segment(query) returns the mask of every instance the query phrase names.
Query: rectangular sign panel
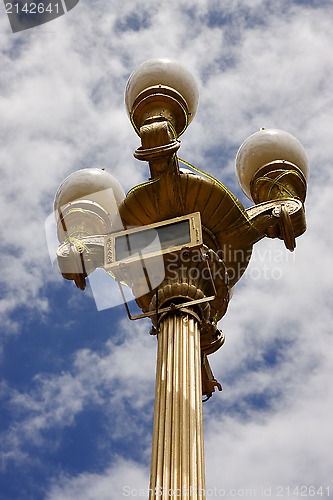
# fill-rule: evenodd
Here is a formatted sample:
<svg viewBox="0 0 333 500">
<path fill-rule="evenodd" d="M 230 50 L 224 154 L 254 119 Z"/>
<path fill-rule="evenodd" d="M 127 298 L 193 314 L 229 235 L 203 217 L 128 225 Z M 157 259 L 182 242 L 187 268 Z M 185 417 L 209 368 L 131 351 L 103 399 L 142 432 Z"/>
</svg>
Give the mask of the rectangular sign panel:
<svg viewBox="0 0 333 500">
<path fill-rule="evenodd" d="M 150 258 L 161 256 L 168 253 L 179 252 L 185 247 L 190 248 L 202 246 L 202 233 L 200 212 L 191 214 L 148 225 L 142 226 L 108 235 L 105 239 L 105 255 L 104 266 L 106 270 L 111 270 L 116 267 L 121 263 L 125 265 Z"/>
</svg>

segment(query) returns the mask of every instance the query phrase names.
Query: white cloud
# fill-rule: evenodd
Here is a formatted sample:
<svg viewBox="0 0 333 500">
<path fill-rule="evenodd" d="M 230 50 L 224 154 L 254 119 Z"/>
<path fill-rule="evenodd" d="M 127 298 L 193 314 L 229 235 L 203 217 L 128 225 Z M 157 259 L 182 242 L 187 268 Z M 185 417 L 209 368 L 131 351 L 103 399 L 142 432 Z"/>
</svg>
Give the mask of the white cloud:
<svg viewBox="0 0 333 500">
<path fill-rule="evenodd" d="M 9 399 L 9 405 L 15 416 L 12 424 L 4 439 L 4 466 L 8 459 L 19 461 L 25 457 L 25 449 L 31 445 L 44 448 L 52 437 L 47 437 L 47 432 L 69 426 L 74 426 L 77 415 L 89 406 L 101 407 L 110 420 L 109 431 L 109 439 L 132 439 L 143 433 L 139 428 L 143 418 L 151 418 L 154 395 L 154 373 L 156 350 L 156 342 L 148 335 L 146 322 L 130 325 L 124 319 L 121 323 L 121 335 L 117 328 L 111 340 L 107 342 L 103 353 L 99 354 L 89 349 L 76 351 L 72 365 L 67 370 L 57 374 L 42 373 L 35 376 L 30 392 L 21 393 L 5 387 L 4 391 Z M 128 425 L 129 411 L 138 414 L 132 418 L 132 426 Z M 136 397 L 139 392 L 140 398 Z"/>
<path fill-rule="evenodd" d="M 261 412 L 254 409 L 245 419 L 236 415 L 231 416 L 224 412 L 221 404 L 221 416 L 213 415 L 206 421 L 206 446 L 208 481 L 210 486 L 247 488 L 256 487 L 258 492 L 261 485 L 276 485 L 293 486 L 300 485 L 331 486 L 331 471 L 332 460 L 330 451 L 333 437 L 331 425 L 331 416 L 333 401 L 332 388 L 326 383 L 332 371 L 331 356 L 326 352 L 332 348 L 332 339 L 327 334 L 318 341 L 312 337 L 312 344 L 305 337 L 305 347 L 300 344 L 284 354 L 287 360 L 272 370 L 267 369 L 260 373 L 240 377 L 234 386 L 227 387 L 229 391 L 236 389 L 237 400 L 241 401 L 248 391 L 257 391 L 260 395 L 262 388 L 261 380 L 265 379 L 266 388 L 274 393 L 275 388 L 280 391 L 280 396 L 273 401 L 272 407 Z"/>
<path fill-rule="evenodd" d="M 62 477 L 60 481 L 55 482 L 49 493 L 46 495 L 45 500 L 107 500 L 119 498 L 148 497 L 147 493 L 149 485 L 147 484 L 148 470 L 139 464 L 129 460 L 117 459 L 114 464 L 107 469 L 103 474 L 82 474 L 74 478 Z"/>
</svg>

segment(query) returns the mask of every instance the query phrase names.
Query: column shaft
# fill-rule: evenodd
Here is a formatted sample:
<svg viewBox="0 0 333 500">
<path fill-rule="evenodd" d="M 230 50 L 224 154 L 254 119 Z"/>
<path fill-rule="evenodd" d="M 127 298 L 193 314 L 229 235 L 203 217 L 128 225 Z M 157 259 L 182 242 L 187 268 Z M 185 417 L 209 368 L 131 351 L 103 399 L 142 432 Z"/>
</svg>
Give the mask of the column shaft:
<svg viewBox="0 0 333 500">
<path fill-rule="evenodd" d="M 156 375 L 156 388 L 150 489 L 149 500 L 175 498 L 180 499 L 205 500 L 203 429 L 202 413 L 201 361 L 200 344 L 200 334 L 196 320 L 184 313 L 175 313 L 168 316 L 161 322 L 158 335 L 158 349 Z"/>
</svg>

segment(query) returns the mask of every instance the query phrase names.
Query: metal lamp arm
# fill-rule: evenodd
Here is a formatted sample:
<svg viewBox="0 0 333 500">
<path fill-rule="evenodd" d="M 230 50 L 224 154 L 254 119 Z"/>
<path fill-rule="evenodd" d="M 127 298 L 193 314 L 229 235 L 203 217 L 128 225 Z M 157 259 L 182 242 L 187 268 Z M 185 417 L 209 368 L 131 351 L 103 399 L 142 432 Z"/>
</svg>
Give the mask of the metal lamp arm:
<svg viewBox="0 0 333 500">
<path fill-rule="evenodd" d="M 261 203 L 246 210 L 248 216 L 251 223 L 265 236 L 273 238 L 277 237 L 284 240 L 287 249 L 293 251 L 296 245 L 295 239 L 306 231 L 305 209 L 302 201 L 296 198 L 285 198 Z"/>
</svg>

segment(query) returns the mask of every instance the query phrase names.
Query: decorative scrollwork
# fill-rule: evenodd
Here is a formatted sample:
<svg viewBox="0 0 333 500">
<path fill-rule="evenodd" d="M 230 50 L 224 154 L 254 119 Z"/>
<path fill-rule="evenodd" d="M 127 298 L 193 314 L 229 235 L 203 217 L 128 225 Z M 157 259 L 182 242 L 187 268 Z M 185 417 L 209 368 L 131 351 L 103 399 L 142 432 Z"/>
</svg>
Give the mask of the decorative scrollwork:
<svg viewBox="0 0 333 500">
<path fill-rule="evenodd" d="M 283 204 L 280 208 L 279 215 L 279 224 L 281 236 L 284 241 L 286 248 L 291 251 L 294 251 L 296 244 L 294 229 L 291 220 L 287 207 Z"/>
</svg>

